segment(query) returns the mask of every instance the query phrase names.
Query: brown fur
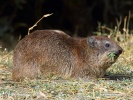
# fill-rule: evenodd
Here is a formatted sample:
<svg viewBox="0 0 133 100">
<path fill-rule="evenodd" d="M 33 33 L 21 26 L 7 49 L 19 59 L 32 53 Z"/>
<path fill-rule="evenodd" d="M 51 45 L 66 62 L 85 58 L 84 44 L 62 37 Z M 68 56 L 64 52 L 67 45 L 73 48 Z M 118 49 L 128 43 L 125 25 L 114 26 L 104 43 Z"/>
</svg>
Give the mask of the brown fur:
<svg viewBox="0 0 133 100">
<path fill-rule="evenodd" d="M 14 51 L 13 63 L 13 67 L 12 76 L 13 80 L 19 81 L 21 79 L 28 78 L 32 79 L 36 78 L 41 75 L 42 76 L 46 76 L 51 74 L 55 74 L 60 75 L 63 77 L 67 78 L 71 77 L 76 79 L 81 78 L 85 80 L 89 80 L 90 79 L 99 77 L 103 77 L 107 68 L 111 66 L 116 60 L 121 52 L 118 51 L 122 51 L 121 47 L 117 45 L 117 43 L 110 39 L 106 37 L 102 36 L 93 36 L 86 38 L 80 38 L 82 39 L 77 38 L 73 38 L 61 31 L 55 30 L 38 30 L 31 33 L 33 34 L 28 35 L 18 43 Z M 115 52 L 117 55 L 114 60 L 109 59 L 107 55 L 111 52 Z M 105 44 L 106 42 L 110 43 L 110 48 L 105 48 Z"/>
</svg>

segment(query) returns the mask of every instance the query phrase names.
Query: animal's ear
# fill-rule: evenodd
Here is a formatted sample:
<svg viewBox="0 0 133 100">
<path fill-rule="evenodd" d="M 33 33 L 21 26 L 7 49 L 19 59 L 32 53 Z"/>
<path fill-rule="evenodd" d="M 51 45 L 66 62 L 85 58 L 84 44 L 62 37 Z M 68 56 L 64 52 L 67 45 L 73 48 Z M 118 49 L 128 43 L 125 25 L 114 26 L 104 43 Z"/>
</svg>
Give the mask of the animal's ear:
<svg viewBox="0 0 133 100">
<path fill-rule="evenodd" d="M 88 36 L 87 42 L 89 46 L 94 47 L 96 46 L 96 38 L 94 36 L 90 36 L 89 38 Z"/>
</svg>

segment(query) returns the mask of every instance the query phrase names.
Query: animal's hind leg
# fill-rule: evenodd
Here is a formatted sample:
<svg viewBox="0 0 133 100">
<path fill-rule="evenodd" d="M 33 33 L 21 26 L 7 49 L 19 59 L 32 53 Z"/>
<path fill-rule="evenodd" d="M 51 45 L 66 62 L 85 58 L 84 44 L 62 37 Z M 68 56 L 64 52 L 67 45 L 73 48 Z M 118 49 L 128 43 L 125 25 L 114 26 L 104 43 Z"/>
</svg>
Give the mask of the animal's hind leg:
<svg viewBox="0 0 133 100">
<path fill-rule="evenodd" d="M 35 64 L 31 64 L 31 62 L 23 65 L 13 66 L 12 72 L 12 76 L 13 80 L 18 81 L 23 80 L 25 78 L 33 79 L 38 77 L 39 73 L 39 66 L 36 65 L 38 64 L 33 63 Z"/>
</svg>

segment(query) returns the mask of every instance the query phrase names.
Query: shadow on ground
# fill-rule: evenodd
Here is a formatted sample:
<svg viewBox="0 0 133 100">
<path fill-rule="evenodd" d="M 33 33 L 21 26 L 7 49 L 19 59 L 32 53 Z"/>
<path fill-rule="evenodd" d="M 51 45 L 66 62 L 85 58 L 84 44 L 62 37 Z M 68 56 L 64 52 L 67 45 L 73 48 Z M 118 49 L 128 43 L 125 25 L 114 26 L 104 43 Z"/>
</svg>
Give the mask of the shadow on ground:
<svg viewBox="0 0 133 100">
<path fill-rule="evenodd" d="M 105 75 L 104 79 L 105 78 L 111 80 L 125 80 L 126 79 L 133 80 L 133 74 L 132 73 L 130 74 L 119 74 L 109 75 Z"/>
</svg>

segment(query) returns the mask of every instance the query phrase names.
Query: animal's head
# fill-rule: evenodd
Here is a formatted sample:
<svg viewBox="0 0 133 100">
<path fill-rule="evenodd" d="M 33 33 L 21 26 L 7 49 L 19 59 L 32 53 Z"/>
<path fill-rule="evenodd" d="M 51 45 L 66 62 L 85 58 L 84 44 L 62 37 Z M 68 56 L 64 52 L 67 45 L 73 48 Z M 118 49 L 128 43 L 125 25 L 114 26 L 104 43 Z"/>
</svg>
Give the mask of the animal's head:
<svg viewBox="0 0 133 100">
<path fill-rule="evenodd" d="M 119 56 L 123 51 L 121 47 L 114 41 L 111 39 L 104 36 L 90 36 L 92 37 L 88 37 L 88 44 L 90 47 L 91 48 L 95 48 L 93 49 L 98 51 L 98 55 L 99 63 L 101 62 L 101 65 L 103 65 L 107 64 L 107 67 L 109 67 L 109 65 L 113 64 Z"/>
</svg>

